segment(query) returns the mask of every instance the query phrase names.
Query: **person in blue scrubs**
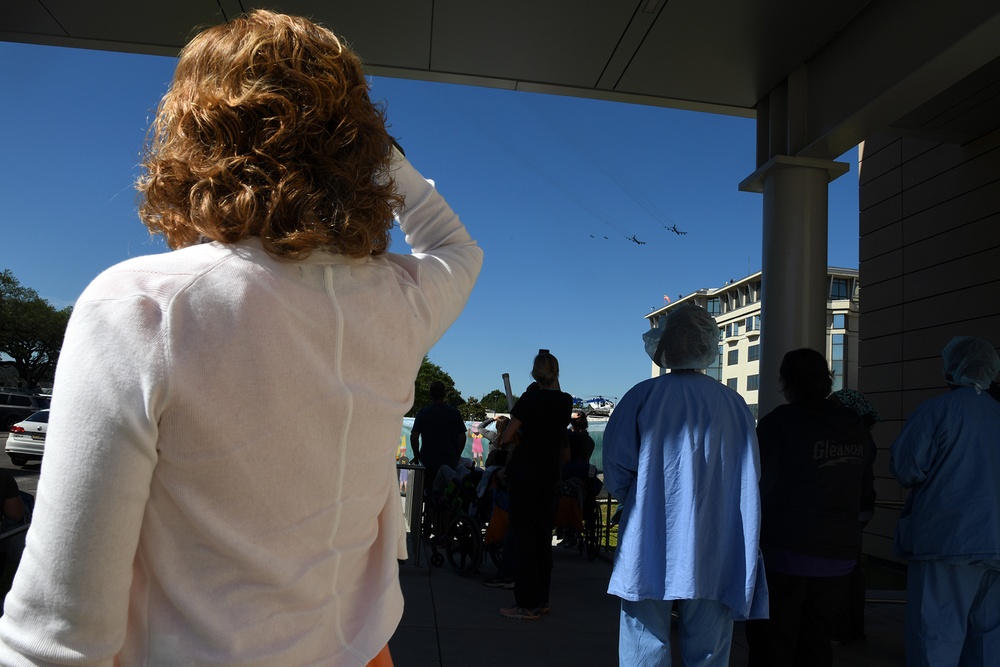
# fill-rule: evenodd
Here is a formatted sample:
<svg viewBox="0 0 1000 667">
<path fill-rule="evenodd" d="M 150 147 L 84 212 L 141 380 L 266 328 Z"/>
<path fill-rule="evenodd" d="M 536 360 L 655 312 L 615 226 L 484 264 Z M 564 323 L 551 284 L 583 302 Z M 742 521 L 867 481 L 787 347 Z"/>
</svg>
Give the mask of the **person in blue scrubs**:
<svg viewBox="0 0 1000 667">
<path fill-rule="evenodd" d="M 921 403 L 907 420 L 905 427 L 891 447 L 890 470 L 903 487 L 910 489 L 897 527 L 896 554 L 908 561 L 907 602 L 905 625 L 906 661 L 910 667 L 946 665 L 996 665 L 1000 659 L 1000 439 L 1000 402 L 987 391 L 1000 370 L 1000 360 L 994 347 L 986 341 L 965 335 L 953 338 L 943 350 L 944 374 L 951 391 Z"/>
<path fill-rule="evenodd" d="M 667 316 L 652 360 L 672 372 L 641 382 L 628 391 L 613 411 L 604 433 L 603 465 L 605 486 L 622 504 L 618 546 L 608 592 L 621 598 L 619 657 L 621 666 L 671 666 L 671 612 L 676 608 L 679 618 L 679 649 L 686 666 L 728 666 L 734 620 L 767 617 L 767 591 L 759 548 L 759 459 L 754 419 L 744 400 L 736 392 L 701 372 L 718 357 L 719 327 L 705 309 L 694 305 L 679 307 Z"/>
</svg>

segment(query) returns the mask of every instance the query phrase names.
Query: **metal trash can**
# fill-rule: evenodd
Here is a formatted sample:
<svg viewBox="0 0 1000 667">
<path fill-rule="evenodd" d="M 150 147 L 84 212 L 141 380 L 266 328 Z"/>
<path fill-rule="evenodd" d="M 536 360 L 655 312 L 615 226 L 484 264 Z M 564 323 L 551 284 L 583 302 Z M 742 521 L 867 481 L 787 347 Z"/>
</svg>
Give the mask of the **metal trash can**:
<svg viewBox="0 0 1000 667">
<path fill-rule="evenodd" d="M 413 567 L 420 567 L 423 501 L 424 476 L 426 468 L 422 465 L 408 464 L 397 464 L 397 473 L 400 485 L 400 492 L 403 506 L 404 520 L 408 537 L 408 541 L 412 548 L 413 562 Z"/>
</svg>

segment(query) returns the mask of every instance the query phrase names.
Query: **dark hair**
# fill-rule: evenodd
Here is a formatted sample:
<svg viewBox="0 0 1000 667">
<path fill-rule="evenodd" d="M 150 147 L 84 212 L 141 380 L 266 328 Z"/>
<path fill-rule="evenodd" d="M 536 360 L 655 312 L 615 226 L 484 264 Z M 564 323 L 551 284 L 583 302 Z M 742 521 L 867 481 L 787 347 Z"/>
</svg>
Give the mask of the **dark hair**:
<svg viewBox="0 0 1000 667">
<path fill-rule="evenodd" d="M 579 410 L 573 410 L 572 415 L 579 415 L 575 417 L 571 417 L 571 424 L 574 429 L 579 430 L 587 430 L 589 424 L 588 423 L 587 414 Z"/>
<path fill-rule="evenodd" d="M 429 395 L 432 400 L 443 400 L 446 395 L 446 388 L 443 382 L 439 381 L 433 381 L 429 387 Z"/>
<path fill-rule="evenodd" d="M 782 389 L 790 402 L 826 398 L 831 393 L 833 382 L 833 377 L 826 360 L 818 351 L 808 348 L 802 348 L 785 353 L 779 370 Z"/>
</svg>

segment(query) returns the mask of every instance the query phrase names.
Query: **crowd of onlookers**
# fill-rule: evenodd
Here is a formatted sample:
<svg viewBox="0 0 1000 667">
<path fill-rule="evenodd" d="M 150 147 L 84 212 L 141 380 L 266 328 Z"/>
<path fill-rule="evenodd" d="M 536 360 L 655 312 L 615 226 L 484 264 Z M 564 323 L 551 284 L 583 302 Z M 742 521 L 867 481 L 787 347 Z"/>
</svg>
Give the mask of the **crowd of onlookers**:
<svg viewBox="0 0 1000 667">
<path fill-rule="evenodd" d="M 713 318 L 701 307 L 687 306 L 670 313 L 651 352 L 654 362 L 671 372 L 640 382 L 620 400 L 605 429 L 603 443 L 603 482 L 621 508 L 615 564 L 608 591 L 621 599 L 619 653 L 621 665 L 668 665 L 672 617 L 679 623 L 679 651 L 687 665 L 728 665 L 734 620 L 745 621 L 751 667 L 832 664 L 831 642 L 864 641 L 865 584 L 861 561 L 861 536 L 875 508 L 873 427 L 883 419 L 865 396 L 851 389 L 833 390 L 833 377 L 822 353 L 808 348 L 787 351 L 778 370 L 785 403 L 755 421 L 740 395 L 702 373 L 717 355 L 718 328 Z M 985 341 L 960 335 L 943 350 L 944 378 L 952 391 L 919 405 L 892 446 L 888 469 L 910 493 L 899 523 L 896 554 L 909 562 L 906 621 L 906 658 L 910 665 L 984 665 L 1000 653 L 996 611 L 1000 598 L 1000 454 L 994 442 L 1000 429 L 1000 391 L 993 382 L 1000 368 L 996 350 Z M 535 358 L 532 383 L 507 416 L 479 423 L 474 428 L 487 444 L 484 466 L 495 472 L 510 517 L 499 569 L 485 584 L 514 590 L 514 605 L 499 610 L 507 618 L 534 620 L 549 612 L 554 528 L 564 546 L 576 546 L 577 532 L 560 528 L 560 489 L 572 478 L 587 479 L 594 447 L 583 412 L 572 410 L 570 397 L 559 389 L 556 357 L 544 350 Z M 455 417 L 453 458 L 461 455 L 465 434 Z M 426 420 L 418 416 L 413 433 L 426 434 Z"/>
<path fill-rule="evenodd" d="M 557 357 L 542 349 L 533 361 L 532 382 L 511 408 L 510 414 L 478 423 L 475 430 L 489 446 L 482 464 L 493 482 L 494 516 L 503 516 L 506 524 L 498 573 L 485 581 L 488 586 L 513 589 L 515 605 L 499 609 L 502 616 L 533 620 L 550 611 L 549 597 L 552 565 L 553 531 L 559 507 L 567 507 L 570 518 L 563 525 L 562 546 L 575 546 L 581 529 L 584 486 L 589 493 L 595 493 L 591 460 L 595 446 L 587 431 L 586 414 L 573 410 L 573 397 L 559 389 L 559 367 Z M 418 412 L 410 432 L 414 461 L 423 464 L 431 481 L 430 497 L 456 476 L 455 469 L 460 468 L 467 432 L 458 410 L 444 404 L 444 385 L 439 382 L 430 385 L 431 404 Z M 560 483 L 568 491 L 570 502 L 560 504 Z M 474 445 L 472 454 L 484 453 Z"/>
<path fill-rule="evenodd" d="M 870 429 L 881 417 L 858 391 L 832 391 L 832 375 L 822 354 L 812 349 L 790 350 L 780 364 L 780 382 L 786 401 L 755 423 L 739 395 L 700 372 L 716 358 L 719 332 L 714 319 L 701 307 L 686 305 L 669 314 L 651 357 L 670 373 L 639 383 L 619 402 L 604 433 L 604 477 L 609 492 L 624 503 L 610 591 L 621 598 L 619 654 L 621 665 L 669 665 L 671 612 L 679 616 L 679 649 L 686 665 L 728 665 L 734 620 L 745 620 L 750 666 L 820 666 L 832 664 L 831 641 L 864 640 L 864 583 L 859 567 L 862 530 L 874 510 L 873 464 L 876 452 Z M 905 644 L 908 665 L 990 665 L 1000 659 L 1000 453 L 1000 393 L 994 383 L 1000 363 L 994 346 L 980 339 L 958 335 L 943 349 L 944 377 L 951 391 L 920 404 L 890 448 L 889 471 L 910 491 L 897 530 L 896 551 L 908 564 Z"/>
</svg>

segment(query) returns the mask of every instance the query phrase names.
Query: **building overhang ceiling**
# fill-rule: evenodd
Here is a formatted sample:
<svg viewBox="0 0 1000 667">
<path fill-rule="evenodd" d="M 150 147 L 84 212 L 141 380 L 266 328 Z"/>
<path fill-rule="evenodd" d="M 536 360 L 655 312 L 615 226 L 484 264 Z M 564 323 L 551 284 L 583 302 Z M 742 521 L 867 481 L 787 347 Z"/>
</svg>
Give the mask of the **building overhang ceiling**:
<svg viewBox="0 0 1000 667">
<path fill-rule="evenodd" d="M 0 4 L 0 40 L 173 56 L 199 27 L 216 24 L 259 5 L 315 19 L 342 35 L 363 56 L 370 74 L 592 98 L 753 117 L 766 99 L 773 126 L 777 90 L 781 90 L 781 124 L 768 131 L 795 135 L 794 154 L 831 160 L 857 144 L 872 132 L 890 130 L 963 144 L 995 129 L 1000 115 L 1000 3 L 990 0 L 943 3 L 938 0 L 596 0 L 509 0 L 492 4 L 459 0 L 381 0 L 377 2 L 298 0 L 262 4 L 249 0 L 8 0 Z M 767 158 L 767 148 L 757 153 L 759 162 Z"/>
</svg>

